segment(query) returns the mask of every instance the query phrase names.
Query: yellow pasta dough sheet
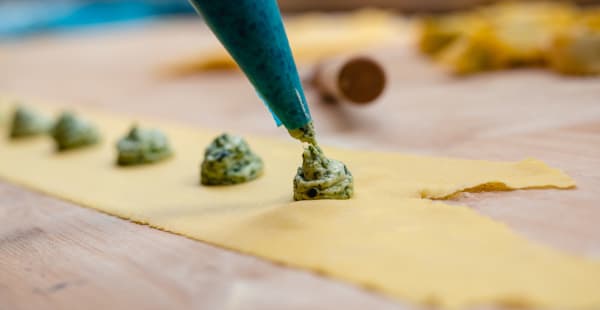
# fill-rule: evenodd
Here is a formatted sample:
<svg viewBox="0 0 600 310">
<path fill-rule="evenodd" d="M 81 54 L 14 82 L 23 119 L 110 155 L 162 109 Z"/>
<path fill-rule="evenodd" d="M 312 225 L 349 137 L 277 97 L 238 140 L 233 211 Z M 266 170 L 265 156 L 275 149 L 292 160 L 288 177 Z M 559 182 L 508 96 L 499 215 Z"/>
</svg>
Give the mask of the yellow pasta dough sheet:
<svg viewBox="0 0 600 310">
<path fill-rule="evenodd" d="M 301 146 L 296 143 L 247 136 L 251 148 L 265 160 L 265 174 L 257 180 L 236 186 L 207 187 L 199 185 L 199 167 L 204 148 L 220 132 L 188 128 L 163 122 L 137 122 L 141 125 L 161 128 L 169 136 L 175 151 L 174 158 L 155 165 L 123 168 L 115 166 L 116 151 L 113 144 L 131 126 L 131 120 L 108 115 L 81 112 L 96 123 L 104 136 L 100 146 L 57 154 L 50 139 L 42 137 L 24 141 L 9 141 L 4 129 L 0 141 L 0 177 L 33 189 L 136 222 L 286 265 L 309 270 L 371 289 L 402 301 L 451 309 L 490 304 L 537 308 L 568 309 L 600 309 L 600 262 L 589 260 L 533 243 L 515 233 L 503 224 L 480 215 L 469 207 L 450 205 L 432 199 L 442 199 L 463 191 L 575 187 L 574 181 L 562 172 L 534 159 L 517 162 L 498 162 L 427 157 L 324 148 L 327 154 L 346 163 L 355 176 L 355 197 L 349 200 L 292 201 L 292 178 L 301 160 Z"/>
</svg>

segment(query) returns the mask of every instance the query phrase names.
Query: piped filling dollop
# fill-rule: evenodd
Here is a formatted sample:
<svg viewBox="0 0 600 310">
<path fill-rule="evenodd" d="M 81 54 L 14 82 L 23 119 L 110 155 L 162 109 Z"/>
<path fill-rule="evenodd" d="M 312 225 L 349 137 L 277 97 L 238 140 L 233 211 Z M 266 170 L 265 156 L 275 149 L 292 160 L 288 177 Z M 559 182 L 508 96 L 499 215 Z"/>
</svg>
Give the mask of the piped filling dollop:
<svg viewBox="0 0 600 310">
<path fill-rule="evenodd" d="M 117 146 L 118 155 L 117 164 L 123 166 L 146 164 L 157 162 L 165 159 L 171 156 L 173 152 L 166 135 L 157 129 L 142 129 L 137 126 L 133 126 L 127 135 L 118 141 Z"/>
<path fill-rule="evenodd" d="M 309 144 L 305 149 L 303 153 L 303 161 L 302 166 L 298 168 L 297 173 L 294 179 L 294 200 L 334 199 L 348 199 L 352 197 L 353 193 L 353 176 L 347 168 L 345 164 L 339 161 L 327 158 L 319 147 Z"/>
<path fill-rule="evenodd" d="M 215 138 L 205 151 L 204 159 L 201 165 L 201 183 L 204 185 L 226 185 L 242 183 L 255 179 L 261 175 L 263 171 L 263 162 L 261 158 L 252 152 L 249 146 L 243 138 L 231 135 L 225 133 Z"/>
<path fill-rule="evenodd" d="M 59 118 L 52 130 L 52 135 L 56 143 L 58 151 L 60 151 L 78 148 L 92 145 L 98 143 L 100 139 L 100 136 L 96 128 L 90 123 L 77 117 L 73 114 L 65 111 Z"/>
<path fill-rule="evenodd" d="M 51 121 L 45 117 L 30 109 L 23 106 L 17 106 L 14 112 L 11 125 L 10 136 L 13 139 L 28 137 L 45 134 L 49 132 L 52 127 Z"/>
</svg>

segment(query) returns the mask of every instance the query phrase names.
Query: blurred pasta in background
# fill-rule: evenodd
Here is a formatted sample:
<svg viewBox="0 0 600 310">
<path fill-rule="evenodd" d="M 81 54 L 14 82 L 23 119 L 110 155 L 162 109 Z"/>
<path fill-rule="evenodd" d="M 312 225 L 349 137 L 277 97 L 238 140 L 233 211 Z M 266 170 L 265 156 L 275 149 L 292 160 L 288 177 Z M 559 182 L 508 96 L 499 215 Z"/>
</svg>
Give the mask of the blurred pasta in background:
<svg viewBox="0 0 600 310">
<path fill-rule="evenodd" d="M 561 73 L 568 74 L 600 74 L 600 7 L 582 8 L 563 2 L 542 2 L 520 3 L 502 3 L 470 10 L 422 18 L 419 44 L 420 50 L 456 74 L 469 74 L 484 71 L 523 66 L 547 66 Z"/>
</svg>

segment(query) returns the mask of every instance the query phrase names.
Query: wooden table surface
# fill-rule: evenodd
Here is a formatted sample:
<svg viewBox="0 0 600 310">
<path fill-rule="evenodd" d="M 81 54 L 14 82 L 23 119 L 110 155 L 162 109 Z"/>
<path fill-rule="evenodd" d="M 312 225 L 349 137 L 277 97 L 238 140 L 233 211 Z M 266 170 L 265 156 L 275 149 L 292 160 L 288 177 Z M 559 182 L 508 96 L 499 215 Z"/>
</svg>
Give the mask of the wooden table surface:
<svg viewBox="0 0 600 310">
<path fill-rule="evenodd" d="M 364 149 L 389 150 L 429 155 L 496 160 L 514 160 L 535 157 L 564 170 L 579 182 L 576 190 L 535 190 L 463 195 L 452 202 L 470 205 L 484 215 L 505 223 L 526 237 L 537 242 L 589 257 L 600 257 L 600 79 L 564 78 L 543 70 L 522 70 L 487 74 L 465 79 L 451 79 L 408 46 L 399 43 L 394 49 L 379 50 L 375 53 L 387 66 L 391 85 L 379 103 L 366 107 L 322 104 L 313 92 L 306 90 L 322 142 Z M 416 308 L 349 285 L 304 271 L 291 269 L 132 223 L 0 181 L 0 309 L 179 309 L 412 309 Z M 163 80 L 155 74 L 158 65 L 192 54 L 215 40 L 197 21 L 175 20 L 134 27 L 39 37 L 0 45 L 0 91 L 108 110 L 137 117 L 147 116 L 179 121 L 197 126 L 285 138 L 285 131 L 277 129 L 245 79 L 237 72 L 212 73 L 178 80 Z"/>
</svg>

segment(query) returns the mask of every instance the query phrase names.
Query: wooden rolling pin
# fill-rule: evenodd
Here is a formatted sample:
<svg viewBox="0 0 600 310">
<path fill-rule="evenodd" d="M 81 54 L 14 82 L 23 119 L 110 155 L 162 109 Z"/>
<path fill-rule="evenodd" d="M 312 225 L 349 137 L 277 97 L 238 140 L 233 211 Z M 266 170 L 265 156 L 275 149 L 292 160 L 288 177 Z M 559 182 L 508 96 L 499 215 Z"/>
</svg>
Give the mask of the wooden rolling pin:
<svg viewBox="0 0 600 310">
<path fill-rule="evenodd" d="M 382 94 L 386 84 L 386 75 L 382 66 L 375 60 L 367 56 L 347 56 L 338 58 L 330 59 L 324 61 L 317 66 L 314 72 L 309 80 L 309 84 L 316 89 L 320 93 L 324 100 L 332 102 L 348 102 L 360 105 L 369 104 L 373 102 Z"/>
</svg>

